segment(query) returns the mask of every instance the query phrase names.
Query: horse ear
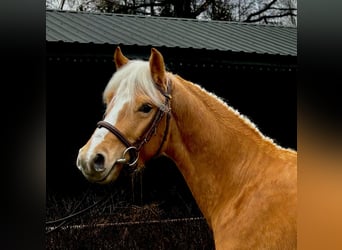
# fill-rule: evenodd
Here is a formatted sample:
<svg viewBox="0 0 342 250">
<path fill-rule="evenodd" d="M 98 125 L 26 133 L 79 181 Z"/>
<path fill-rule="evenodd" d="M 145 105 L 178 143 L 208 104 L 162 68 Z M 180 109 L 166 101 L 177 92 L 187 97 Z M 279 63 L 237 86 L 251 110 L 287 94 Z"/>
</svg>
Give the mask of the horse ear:
<svg viewBox="0 0 342 250">
<path fill-rule="evenodd" d="M 114 54 L 114 60 L 116 67 L 116 69 L 118 69 L 129 62 L 129 59 L 123 55 L 119 46 L 118 46 L 115 51 Z"/>
<path fill-rule="evenodd" d="M 152 78 L 156 84 L 163 88 L 165 88 L 166 83 L 165 70 L 164 60 L 162 55 L 157 49 L 153 48 L 151 50 L 151 55 L 149 59 L 150 68 L 151 72 Z"/>
</svg>

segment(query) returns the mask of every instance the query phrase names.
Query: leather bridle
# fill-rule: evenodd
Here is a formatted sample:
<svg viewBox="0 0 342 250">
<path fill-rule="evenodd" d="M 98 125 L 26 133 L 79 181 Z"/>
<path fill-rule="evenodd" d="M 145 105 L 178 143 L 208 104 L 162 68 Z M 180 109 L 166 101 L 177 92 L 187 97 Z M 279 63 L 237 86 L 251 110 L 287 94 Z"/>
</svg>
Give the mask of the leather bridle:
<svg viewBox="0 0 342 250">
<path fill-rule="evenodd" d="M 171 116 L 171 85 L 168 80 L 166 92 L 157 85 L 155 85 L 161 94 L 165 97 L 165 101 L 163 106 L 159 107 L 157 112 L 154 117 L 150 125 L 143 134 L 145 136 L 141 139 L 138 139 L 133 145 L 118 129 L 109 123 L 103 120 L 97 123 L 98 128 L 103 127 L 107 129 L 117 137 L 127 148 L 123 151 L 122 158 L 116 160 L 116 164 L 117 163 L 127 164 L 128 166 L 132 166 L 136 165 L 139 158 L 139 153 L 144 144 L 150 141 L 151 137 L 156 133 L 158 126 L 165 114 L 166 114 L 166 124 L 162 141 L 155 155 L 156 157 L 160 152 L 165 142 L 168 133 L 170 120 Z M 130 155 L 130 161 L 126 160 L 126 155 L 128 152 Z"/>
</svg>

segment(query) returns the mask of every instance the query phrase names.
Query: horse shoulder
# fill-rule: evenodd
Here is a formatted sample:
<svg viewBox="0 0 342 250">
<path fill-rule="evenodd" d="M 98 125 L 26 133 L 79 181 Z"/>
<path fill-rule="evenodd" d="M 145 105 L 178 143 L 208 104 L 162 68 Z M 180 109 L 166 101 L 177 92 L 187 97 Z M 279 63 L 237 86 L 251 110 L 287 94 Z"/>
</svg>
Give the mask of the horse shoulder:
<svg viewBox="0 0 342 250">
<path fill-rule="evenodd" d="M 226 202 L 222 202 L 220 206 L 215 212 L 212 225 L 215 239 L 216 249 L 223 249 L 227 250 L 232 249 L 296 249 L 296 223 L 297 211 L 296 207 L 297 201 L 297 182 L 296 153 L 280 150 L 279 154 L 284 154 L 279 157 L 280 160 L 271 162 L 275 165 L 271 167 L 265 173 L 264 179 L 254 182 L 246 183 L 244 187 L 232 201 Z"/>
</svg>

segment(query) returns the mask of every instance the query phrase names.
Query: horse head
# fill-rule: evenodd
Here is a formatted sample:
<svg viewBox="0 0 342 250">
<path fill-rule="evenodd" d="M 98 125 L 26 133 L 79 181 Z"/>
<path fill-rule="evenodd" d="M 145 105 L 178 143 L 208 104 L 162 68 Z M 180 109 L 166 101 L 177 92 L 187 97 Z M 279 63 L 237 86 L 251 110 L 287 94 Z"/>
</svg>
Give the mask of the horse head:
<svg viewBox="0 0 342 250">
<path fill-rule="evenodd" d="M 121 49 L 117 47 L 114 54 L 114 59 L 116 70 L 103 92 L 103 101 L 106 107 L 103 120 L 97 123 L 97 127 L 89 140 L 79 151 L 76 164 L 83 174 L 89 181 L 103 184 L 115 181 L 124 167 L 130 167 L 136 169 L 141 169 L 146 161 L 159 154 L 162 153 L 167 144 L 168 136 L 170 113 L 171 86 L 165 67 L 163 57 L 160 52 L 152 47 L 149 61 L 134 60 L 130 60 L 122 54 Z"/>
</svg>

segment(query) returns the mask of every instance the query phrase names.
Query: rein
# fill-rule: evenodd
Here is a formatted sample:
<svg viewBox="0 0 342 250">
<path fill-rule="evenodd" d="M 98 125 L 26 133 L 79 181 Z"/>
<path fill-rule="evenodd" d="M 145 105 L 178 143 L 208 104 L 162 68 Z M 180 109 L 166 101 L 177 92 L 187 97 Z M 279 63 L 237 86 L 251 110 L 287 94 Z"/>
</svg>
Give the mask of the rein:
<svg viewBox="0 0 342 250">
<path fill-rule="evenodd" d="M 171 113 L 171 107 L 170 103 L 171 97 L 171 85 L 168 81 L 166 92 L 157 85 L 156 86 L 160 93 L 165 97 L 165 101 L 164 106 L 160 106 L 158 110 L 154 117 L 154 118 L 146 132 L 144 132 L 144 138 L 137 140 L 134 144 L 130 143 L 128 139 L 114 126 L 107 122 L 103 120 L 97 123 L 97 127 L 99 128 L 103 127 L 107 129 L 117 137 L 127 148 L 123 151 L 122 157 L 115 162 L 119 163 L 126 164 L 130 167 L 136 165 L 139 158 L 139 153 L 144 144 L 150 141 L 151 137 L 156 134 L 157 128 L 160 122 L 166 113 L 166 125 L 163 136 L 162 141 L 155 155 L 155 156 L 159 154 L 166 140 L 169 128 L 169 123 L 171 116 L 170 111 Z M 128 152 L 131 158 L 129 163 L 125 156 Z"/>
</svg>

